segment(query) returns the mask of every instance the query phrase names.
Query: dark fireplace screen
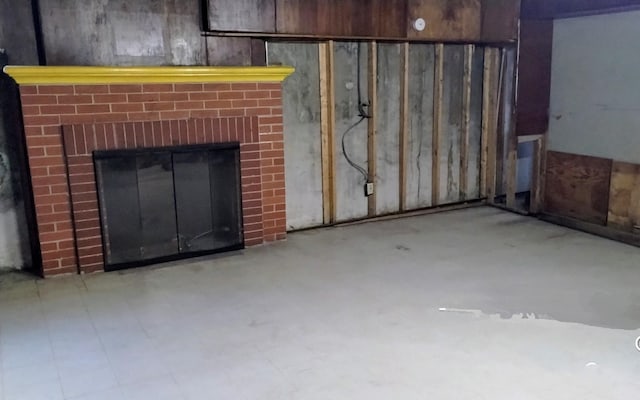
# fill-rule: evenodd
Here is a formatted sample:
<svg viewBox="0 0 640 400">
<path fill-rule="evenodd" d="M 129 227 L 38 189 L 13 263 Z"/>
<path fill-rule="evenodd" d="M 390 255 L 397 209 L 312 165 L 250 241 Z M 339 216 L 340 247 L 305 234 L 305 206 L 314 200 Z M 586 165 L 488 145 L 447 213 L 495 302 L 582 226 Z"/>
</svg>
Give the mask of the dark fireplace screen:
<svg viewBox="0 0 640 400">
<path fill-rule="evenodd" d="M 97 180 L 105 266 L 106 270 L 125 268 L 164 260 L 177 259 L 228 250 L 243 248 L 239 148 L 238 144 L 202 146 L 188 146 L 172 148 L 94 152 L 94 158 Z"/>
</svg>

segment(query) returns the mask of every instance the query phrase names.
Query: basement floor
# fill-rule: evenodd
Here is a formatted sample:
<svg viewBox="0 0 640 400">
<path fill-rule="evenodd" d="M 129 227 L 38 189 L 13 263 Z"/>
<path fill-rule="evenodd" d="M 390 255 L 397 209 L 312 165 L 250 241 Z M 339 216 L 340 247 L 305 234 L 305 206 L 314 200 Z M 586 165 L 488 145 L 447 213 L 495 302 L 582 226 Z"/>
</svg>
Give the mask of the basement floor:
<svg viewBox="0 0 640 400">
<path fill-rule="evenodd" d="M 370 399 L 631 399 L 640 394 L 640 353 L 634 344 L 640 333 L 640 249 L 494 209 L 482 207 L 465 210 L 291 234 L 287 242 L 214 258 L 115 273 L 37 281 L 23 280 L 0 286 L 0 399 L 241 399 Z"/>
</svg>

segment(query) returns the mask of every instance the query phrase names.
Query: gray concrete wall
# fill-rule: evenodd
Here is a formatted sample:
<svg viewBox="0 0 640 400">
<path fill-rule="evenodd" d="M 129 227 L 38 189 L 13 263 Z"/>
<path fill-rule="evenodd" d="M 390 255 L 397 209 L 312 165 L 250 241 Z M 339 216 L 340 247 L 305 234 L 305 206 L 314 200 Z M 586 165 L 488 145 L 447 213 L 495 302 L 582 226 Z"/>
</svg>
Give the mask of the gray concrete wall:
<svg viewBox="0 0 640 400">
<path fill-rule="evenodd" d="M 464 45 L 445 45 L 444 50 L 444 74 L 442 108 L 442 125 L 439 151 L 440 159 L 440 205 L 460 201 L 460 144 L 462 135 L 464 62 Z"/>
<path fill-rule="evenodd" d="M 159 0 L 141 0 L 137 1 L 117 0 L 46 0 L 41 2 L 42 25 L 48 64 L 53 65 L 195 65 L 206 64 L 205 42 L 200 33 L 199 1 Z"/>
<path fill-rule="evenodd" d="M 337 201 L 336 208 L 338 221 L 345 221 L 365 217 L 368 212 L 368 203 L 364 193 L 365 177 L 348 163 L 342 148 L 342 138 L 345 137 L 345 148 L 351 160 L 366 171 L 368 166 L 368 121 L 364 120 L 345 134 L 350 127 L 360 120 L 358 109 L 358 45 L 360 49 L 360 76 L 361 90 L 363 102 L 368 102 L 368 49 L 366 43 L 360 44 L 352 42 L 335 42 L 335 103 L 336 165 L 336 185 Z"/>
<path fill-rule="evenodd" d="M 378 44 L 377 104 L 376 117 L 377 124 L 376 129 L 376 195 L 377 215 L 399 212 L 399 151 L 401 91 L 401 74 L 402 46 L 398 44 Z"/>
<path fill-rule="evenodd" d="M 318 57 L 318 45 L 313 43 L 289 43 L 275 42 L 268 44 L 268 57 L 271 65 L 279 64 L 295 66 L 296 72 L 286 80 L 283 87 L 285 167 L 287 202 L 287 229 L 292 230 L 323 225 L 321 137 L 319 72 Z"/>
<path fill-rule="evenodd" d="M 640 104 L 639 100 L 640 86 L 640 23 L 640 11 L 555 20 L 554 25 L 550 119 L 547 149 L 607 158 L 633 163 L 640 163 Z"/>
<path fill-rule="evenodd" d="M 468 151 L 468 164 L 469 162 L 467 193 L 469 199 L 480 198 L 481 156 L 482 118 L 483 90 L 484 47 L 476 47 L 474 53 L 472 64 L 471 97 L 470 114 L 470 137 Z"/>
<path fill-rule="evenodd" d="M 433 121 L 433 94 L 435 55 L 435 47 L 431 45 L 416 44 L 409 47 L 409 120 L 407 144 L 407 187 L 406 200 L 408 209 L 416 209 L 430 206 L 432 198 L 432 143 Z"/>
</svg>

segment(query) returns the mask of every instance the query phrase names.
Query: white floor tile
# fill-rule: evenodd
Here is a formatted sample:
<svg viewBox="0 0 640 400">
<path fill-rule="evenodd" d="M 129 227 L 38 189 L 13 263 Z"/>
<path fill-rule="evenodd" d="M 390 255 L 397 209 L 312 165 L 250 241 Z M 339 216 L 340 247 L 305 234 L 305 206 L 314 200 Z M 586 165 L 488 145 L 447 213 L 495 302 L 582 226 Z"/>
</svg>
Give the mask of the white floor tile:
<svg viewBox="0 0 640 400">
<path fill-rule="evenodd" d="M 125 399 L 231 400 L 476 399 L 630 399 L 640 392 L 640 364 L 633 342 L 640 333 L 640 319 L 631 305 L 638 304 L 640 250 L 491 209 L 482 209 L 292 234 L 286 243 L 246 250 L 245 254 L 171 266 L 103 274 L 17 285 L 10 294 L 0 293 L 0 400 L 100 400 Z M 598 371 L 584 371 L 586 362 L 598 362 Z M 440 307 L 479 312 L 441 312 Z"/>
<path fill-rule="evenodd" d="M 38 381 L 34 380 L 29 386 L 9 390 L 5 386 L 4 400 L 63 400 L 64 398 L 61 388 L 61 383 L 57 378 L 52 380 L 46 380 Z"/>
<path fill-rule="evenodd" d="M 109 366 L 105 366 L 101 368 L 94 369 L 76 370 L 74 374 L 69 370 L 61 370 L 60 375 L 60 379 L 63 392 L 66 397 L 77 397 L 95 394 L 117 387 L 118 383 L 113 372 Z"/>
</svg>

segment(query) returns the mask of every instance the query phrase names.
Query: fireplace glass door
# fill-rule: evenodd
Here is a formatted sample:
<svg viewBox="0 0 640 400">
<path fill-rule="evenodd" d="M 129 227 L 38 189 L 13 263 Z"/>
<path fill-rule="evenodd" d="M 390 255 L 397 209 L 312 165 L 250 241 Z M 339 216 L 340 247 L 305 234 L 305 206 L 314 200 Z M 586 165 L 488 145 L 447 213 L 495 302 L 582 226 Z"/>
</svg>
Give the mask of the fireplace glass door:
<svg viewBox="0 0 640 400">
<path fill-rule="evenodd" d="M 99 196 L 105 265 L 106 270 L 118 269 L 170 259 L 176 259 L 221 251 L 241 248 L 243 244 L 240 190 L 240 172 L 239 151 L 237 145 L 228 145 L 185 147 L 128 151 L 104 151 L 94 153 Z"/>
</svg>

